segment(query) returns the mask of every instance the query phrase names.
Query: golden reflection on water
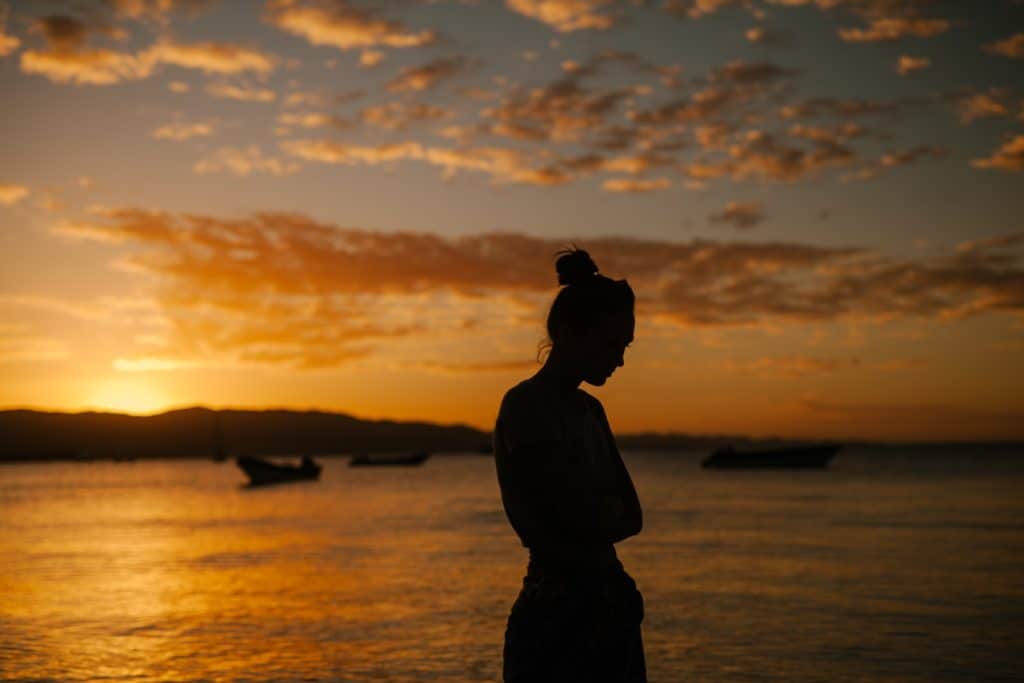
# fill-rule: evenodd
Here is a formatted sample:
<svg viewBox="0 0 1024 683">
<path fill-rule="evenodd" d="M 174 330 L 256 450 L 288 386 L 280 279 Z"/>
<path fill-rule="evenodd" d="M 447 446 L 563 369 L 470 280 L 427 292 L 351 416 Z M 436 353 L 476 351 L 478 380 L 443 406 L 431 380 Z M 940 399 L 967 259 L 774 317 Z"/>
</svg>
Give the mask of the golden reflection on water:
<svg viewBox="0 0 1024 683">
<path fill-rule="evenodd" d="M 326 460 L 323 482 L 250 490 L 238 487 L 243 477 L 232 465 L 197 461 L 26 465 L 0 469 L 0 671 L 6 679 L 151 680 L 499 681 L 503 624 L 524 572 L 525 556 L 502 515 L 491 461 L 485 457 L 435 457 L 420 469 L 375 471 L 348 469 L 341 460 Z M 1019 583 L 1024 555 L 1024 505 L 1011 493 L 1024 476 L 1016 470 L 949 479 L 939 468 L 920 476 L 912 467 L 883 476 L 854 461 L 823 474 L 730 474 L 701 472 L 692 458 L 640 455 L 627 458 L 646 510 L 644 534 L 619 546 L 620 556 L 646 597 L 645 637 L 651 681 L 828 680 L 951 681 L 998 677 L 1020 664 L 1012 635 L 1024 627 L 1024 590 Z"/>
</svg>

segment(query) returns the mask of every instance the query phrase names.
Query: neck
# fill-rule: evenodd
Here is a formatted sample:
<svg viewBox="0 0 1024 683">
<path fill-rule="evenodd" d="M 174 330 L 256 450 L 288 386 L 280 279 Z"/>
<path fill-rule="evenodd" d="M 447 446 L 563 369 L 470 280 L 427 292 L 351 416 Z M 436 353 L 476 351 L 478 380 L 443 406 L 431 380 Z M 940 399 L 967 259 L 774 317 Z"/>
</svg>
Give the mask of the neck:
<svg viewBox="0 0 1024 683">
<path fill-rule="evenodd" d="M 554 387 L 560 394 L 567 395 L 574 393 L 580 385 L 582 378 L 578 373 L 573 371 L 558 352 L 553 347 L 543 367 L 534 375 L 537 379 Z"/>
</svg>

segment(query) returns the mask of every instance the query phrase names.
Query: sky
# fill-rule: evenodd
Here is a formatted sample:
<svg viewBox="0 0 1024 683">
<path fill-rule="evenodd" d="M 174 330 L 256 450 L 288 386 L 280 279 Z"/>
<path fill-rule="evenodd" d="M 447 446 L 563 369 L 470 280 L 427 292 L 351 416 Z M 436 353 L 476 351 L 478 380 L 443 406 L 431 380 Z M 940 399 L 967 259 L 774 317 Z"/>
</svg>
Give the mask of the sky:
<svg viewBox="0 0 1024 683">
<path fill-rule="evenodd" d="M 603 401 L 614 430 L 848 439 L 953 440 L 1024 439 L 1024 4 L 1018 0 L 947 2 L 920 0 L 377 0 L 108 0 L 61 2 L 0 2 L 0 407 L 151 413 L 182 406 L 321 409 L 368 417 L 454 422 L 490 429 L 503 392 L 536 371 L 546 312 L 558 289 L 554 253 L 572 243 L 589 251 L 604 275 L 628 280 L 637 294 L 637 338 L 606 387 L 584 387 Z"/>
</svg>

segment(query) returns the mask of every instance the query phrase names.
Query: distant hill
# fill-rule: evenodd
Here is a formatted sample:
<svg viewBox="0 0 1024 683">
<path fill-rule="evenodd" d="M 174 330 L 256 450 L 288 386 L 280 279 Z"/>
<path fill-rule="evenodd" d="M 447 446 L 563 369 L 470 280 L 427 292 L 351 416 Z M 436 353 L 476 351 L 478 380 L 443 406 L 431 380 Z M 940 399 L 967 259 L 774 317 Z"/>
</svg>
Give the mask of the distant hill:
<svg viewBox="0 0 1024 683">
<path fill-rule="evenodd" d="M 0 461 L 82 460 L 96 458 L 212 458 L 220 452 L 229 457 L 244 455 L 334 454 L 426 451 L 437 452 L 478 452 L 490 448 L 491 434 L 468 426 L 384 420 L 364 420 L 341 413 L 286 410 L 216 410 L 197 406 L 149 416 L 94 412 L 68 413 L 28 410 L 0 410 Z M 794 439 L 756 439 L 733 435 L 691 435 L 679 433 L 634 433 L 615 436 L 621 451 L 708 451 L 729 444 L 739 449 L 805 443 Z M 844 447 L 891 448 L 904 454 L 919 450 L 934 454 L 936 446 L 961 451 L 983 446 L 1020 453 L 1024 450 L 1024 444 L 1009 442 L 935 444 L 890 444 L 845 442 Z"/>
<path fill-rule="evenodd" d="M 364 420 L 341 413 L 285 410 L 214 410 L 200 406 L 145 416 L 97 412 L 68 413 L 27 410 L 0 410 L 0 461 L 80 460 L 98 458 L 212 458 L 220 451 L 227 456 L 250 455 L 323 454 L 427 451 L 478 452 L 490 448 L 491 434 L 468 426 L 384 420 Z M 743 437 L 642 433 L 617 436 L 617 443 L 622 450 L 659 450 L 708 449 L 729 443 L 743 445 L 750 441 Z"/>
<path fill-rule="evenodd" d="M 218 451 L 218 443 L 228 457 L 246 454 L 265 455 L 406 451 L 478 451 L 490 442 L 490 435 L 468 426 L 382 420 L 363 420 L 345 414 L 316 411 L 269 410 L 212 410 L 200 406 L 148 416 L 138 416 L 99 412 L 65 413 L 24 410 L 0 411 L 0 460 L 66 460 L 100 458 L 158 458 L 179 457 L 212 458 Z"/>
</svg>

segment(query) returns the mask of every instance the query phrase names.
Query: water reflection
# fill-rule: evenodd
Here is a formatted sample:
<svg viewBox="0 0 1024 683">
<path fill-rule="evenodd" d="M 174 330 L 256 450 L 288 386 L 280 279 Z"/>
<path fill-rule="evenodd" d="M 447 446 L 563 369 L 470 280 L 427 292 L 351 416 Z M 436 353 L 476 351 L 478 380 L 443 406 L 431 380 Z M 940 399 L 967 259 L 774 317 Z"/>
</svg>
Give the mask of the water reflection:
<svg viewBox="0 0 1024 683">
<path fill-rule="evenodd" d="M 327 459 L 322 483 L 313 486 L 240 491 L 237 469 L 207 462 L 53 464 L 6 467 L 0 475 L 0 670 L 7 679 L 154 680 L 497 681 L 504 621 L 524 567 L 524 554 L 501 514 L 492 461 L 482 457 L 436 457 L 417 471 L 364 471 Z M 1024 632 L 1024 505 L 1017 494 L 1022 472 L 1002 469 L 954 480 L 937 470 L 886 472 L 846 465 L 810 478 L 772 474 L 721 476 L 700 471 L 695 460 L 638 454 L 629 463 L 647 511 L 645 534 L 619 547 L 650 605 L 644 626 L 651 681 L 821 680 L 956 681 L 1011 678 L 1021 665 L 1016 633 Z"/>
</svg>

